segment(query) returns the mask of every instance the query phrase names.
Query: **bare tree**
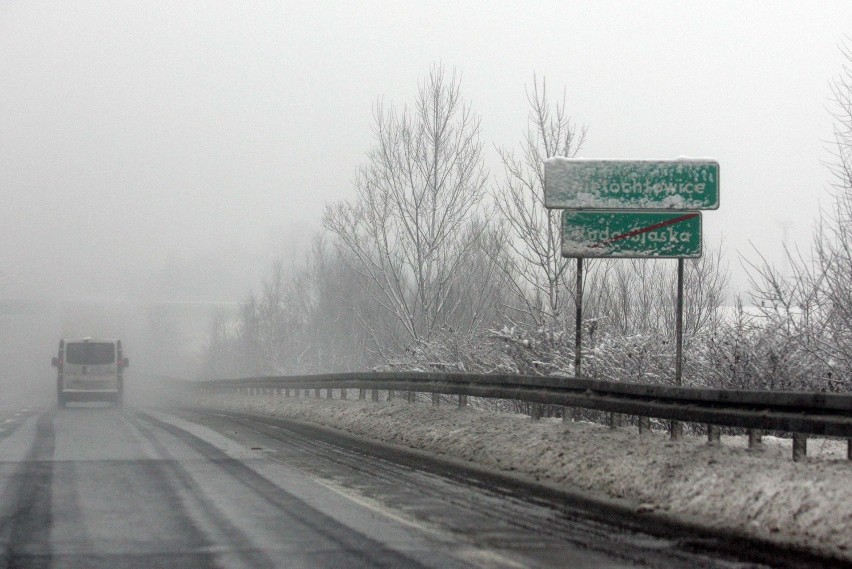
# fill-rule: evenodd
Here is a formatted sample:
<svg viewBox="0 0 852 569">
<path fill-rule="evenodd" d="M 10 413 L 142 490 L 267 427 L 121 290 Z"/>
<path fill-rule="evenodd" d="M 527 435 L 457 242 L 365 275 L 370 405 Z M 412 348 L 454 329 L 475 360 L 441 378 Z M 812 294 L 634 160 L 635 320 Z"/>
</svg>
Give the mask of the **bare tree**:
<svg viewBox="0 0 852 569">
<path fill-rule="evenodd" d="M 843 70 L 832 86 L 832 97 L 834 104 L 834 159 L 832 170 L 835 177 L 834 185 L 837 198 L 833 219 L 823 220 L 816 241 L 816 251 L 822 272 L 827 328 L 826 333 L 827 361 L 830 365 L 834 382 L 845 389 L 852 389 L 852 234 L 849 230 L 852 219 L 852 44 L 848 43 L 840 48 L 846 61 Z"/>
<path fill-rule="evenodd" d="M 587 297 L 589 372 L 598 377 L 614 380 L 669 382 L 674 380 L 676 293 L 677 276 L 673 260 L 629 259 L 615 259 L 600 262 L 589 276 Z M 684 311 L 685 379 L 690 384 L 702 384 L 706 375 L 703 344 L 718 334 L 723 321 L 722 306 L 727 297 L 729 274 L 722 262 L 722 249 L 705 245 L 702 257 L 685 261 Z"/>
<path fill-rule="evenodd" d="M 534 79 L 533 89 L 526 92 L 530 107 L 527 132 L 519 155 L 506 148 L 498 148 L 504 171 L 504 179 L 493 191 L 496 207 L 508 234 L 508 249 L 502 262 L 504 282 L 514 298 L 506 317 L 513 322 L 527 322 L 536 327 L 557 328 L 563 325 L 567 305 L 573 307 L 573 299 L 570 293 L 570 281 L 573 277 L 569 261 L 561 256 L 560 212 L 546 209 L 544 205 L 544 160 L 553 156 L 574 157 L 585 140 L 586 128 L 576 128 L 567 114 L 565 100 L 554 106 L 548 98 L 545 80 Z"/>
<path fill-rule="evenodd" d="M 480 235 L 471 229 L 484 193 L 486 178 L 479 135 L 479 120 L 461 98 L 459 80 L 454 73 L 448 75 L 441 66 L 435 66 L 420 87 L 414 109 L 400 112 L 378 104 L 374 113 L 374 146 L 357 176 L 355 200 L 326 206 L 323 219 L 324 227 L 335 235 L 337 244 L 369 284 L 368 290 L 385 315 L 389 315 L 400 331 L 376 330 L 379 322 L 361 311 L 358 315 L 376 337 L 376 348 L 391 343 L 396 353 L 407 344 L 430 340 L 453 316 L 453 285 L 462 267 L 478 248 Z"/>
<path fill-rule="evenodd" d="M 355 316 L 354 306 L 359 305 L 364 310 L 370 310 L 371 299 L 366 295 L 361 276 L 350 268 L 337 250 L 329 245 L 326 234 L 319 234 L 314 238 L 304 270 L 293 280 L 292 293 L 297 299 L 296 304 L 303 313 L 302 319 L 307 323 L 304 332 L 305 351 L 300 358 L 303 371 L 324 373 L 362 370 L 368 367 L 366 338 Z"/>
<path fill-rule="evenodd" d="M 235 317 L 224 313 L 217 313 L 214 317 L 202 352 L 201 377 L 208 379 L 236 378 L 244 374 L 244 370 L 240 366 L 240 354 L 236 351 L 237 337 L 235 326 Z"/>
<path fill-rule="evenodd" d="M 698 338 L 709 331 L 716 330 L 722 318 L 721 309 L 727 300 L 730 293 L 730 273 L 727 265 L 723 260 L 723 245 L 711 247 L 705 241 L 702 257 L 685 261 L 684 326 L 684 334 L 687 341 Z M 668 323 L 674 328 L 674 304 L 670 302 L 672 316 Z M 673 274 L 670 283 L 673 291 L 676 284 L 676 278 Z"/>
<path fill-rule="evenodd" d="M 832 84 L 834 127 L 834 161 L 829 165 L 835 177 L 834 187 L 836 200 L 831 213 L 822 213 L 810 251 L 785 251 L 790 274 L 784 276 L 760 255 L 758 262 L 749 263 L 753 299 L 764 322 L 764 327 L 773 331 L 776 347 L 771 354 L 766 373 L 780 378 L 770 381 L 770 385 L 791 388 L 809 388 L 833 390 L 849 390 L 852 386 L 852 234 L 848 229 L 852 220 L 852 50 L 848 45 L 840 48 L 846 60 L 842 73 Z M 774 371 L 779 368 L 784 372 L 779 374 Z"/>
</svg>

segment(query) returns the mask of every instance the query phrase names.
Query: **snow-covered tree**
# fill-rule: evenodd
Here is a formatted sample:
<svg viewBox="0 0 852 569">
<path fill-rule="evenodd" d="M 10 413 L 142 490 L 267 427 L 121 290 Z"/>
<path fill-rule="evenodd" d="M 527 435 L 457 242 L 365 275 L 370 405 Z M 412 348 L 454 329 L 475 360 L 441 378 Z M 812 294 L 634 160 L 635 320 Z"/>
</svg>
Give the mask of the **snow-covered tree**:
<svg viewBox="0 0 852 569">
<path fill-rule="evenodd" d="M 534 328 L 560 329 L 565 325 L 566 313 L 570 313 L 574 305 L 571 284 L 573 280 L 572 263 L 561 255 L 560 211 L 545 209 L 544 204 L 544 160 L 553 156 L 574 157 L 584 142 L 586 129 L 576 127 L 568 117 L 564 96 L 562 102 L 554 105 L 548 98 L 545 80 L 535 78 L 532 90 L 527 92 L 529 107 L 526 130 L 519 154 L 505 147 L 498 149 L 503 167 L 503 178 L 493 189 L 494 202 L 501 222 L 507 233 L 506 250 L 501 263 L 502 276 L 513 301 L 507 308 L 506 317 L 510 322 L 528 324 Z"/>
<path fill-rule="evenodd" d="M 342 201 L 325 208 L 323 223 L 354 268 L 369 282 L 368 291 L 383 313 L 378 321 L 370 314 L 359 312 L 358 316 L 376 337 L 376 349 L 392 348 L 389 353 L 398 353 L 407 346 L 430 341 L 442 330 L 457 324 L 459 289 L 466 286 L 463 269 L 479 251 L 487 226 L 476 220 L 487 180 L 483 162 L 479 120 L 462 98 L 459 80 L 455 73 L 449 74 L 440 66 L 435 66 L 420 87 L 414 108 L 399 110 L 377 105 L 374 115 L 374 146 L 356 179 L 356 198 L 351 201 Z M 396 328 L 387 331 L 381 327 L 389 315 Z"/>
<path fill-rule="evenodd" d="M 852 390 L 852 234 L 848 231 L 852 220 L 852 48 L 842 48 L 846 63 L 841 74 L 832 84 L 834 127 L 834 159 L 830 166 L 835 177 L 835 202 L 833 208 L 821 215 L 811 250 L 787 250 L 786 257 L 789 273 L 783 275 L 761 256 L 758 262 L 750 263 L 753 301 L 760 311 L 765 328 L 774 332 L 776 346 L 767 373 L 781 366 L 778 380 L 769 383 L 782 388 L 817 389 L 836 391 Z"/>
</svg>

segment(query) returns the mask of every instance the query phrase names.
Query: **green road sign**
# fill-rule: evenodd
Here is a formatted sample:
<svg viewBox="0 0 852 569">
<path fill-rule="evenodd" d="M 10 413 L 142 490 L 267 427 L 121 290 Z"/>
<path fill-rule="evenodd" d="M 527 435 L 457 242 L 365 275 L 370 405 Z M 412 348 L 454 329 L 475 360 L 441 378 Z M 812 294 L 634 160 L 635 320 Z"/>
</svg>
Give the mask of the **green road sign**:
<svg viewBox="0 0 852 569">
<path fill-rule="evenodd" d="M 545 206 L 549 208 L 566 209 L 633 210 L 637 209 L 654 210 L 660 209 L 685 210 L 718 209 L 719 205 L 719 163 L 713 160 L 700 159 L 680 159 L 672 161 L 629 161 L 572 159 L 556 157 L 545 160 Z"/>
<path fill-rule="evenodd" d="M 701 257 L 701 214 L 697 212 L 631 212 L 577 211 L 565 210 L 562 219 L 562 256 L 574 257 L 691 258 Z"/>
</svg>

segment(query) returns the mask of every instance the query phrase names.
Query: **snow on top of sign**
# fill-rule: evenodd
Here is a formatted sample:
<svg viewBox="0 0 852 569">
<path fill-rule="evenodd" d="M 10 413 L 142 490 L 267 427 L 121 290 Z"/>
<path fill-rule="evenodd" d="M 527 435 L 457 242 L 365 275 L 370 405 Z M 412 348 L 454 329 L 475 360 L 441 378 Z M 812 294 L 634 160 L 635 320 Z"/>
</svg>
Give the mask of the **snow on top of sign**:
<svg viewBox="0 0 852 569">
<path fill-rule="evenodd" d="M 680 155 L 675 159 L 678 161 L 704 162 L 718 162 L 717 158 L 709 157 L 693 157 Z"/>
<path fill-rule="evenodd" d="M 605 162 L 616 164 L 647 163 L 689 162 L 706 163 L 718 163 L 717 159 L 710 157 L 701 157 L 679 156 L 674 159 L 665 160 L 659 159 L 604 159 L 581 157 L 571 157 L 553 156 L 545 159 L 545 163 L 573 163 Z"/>
</svg>

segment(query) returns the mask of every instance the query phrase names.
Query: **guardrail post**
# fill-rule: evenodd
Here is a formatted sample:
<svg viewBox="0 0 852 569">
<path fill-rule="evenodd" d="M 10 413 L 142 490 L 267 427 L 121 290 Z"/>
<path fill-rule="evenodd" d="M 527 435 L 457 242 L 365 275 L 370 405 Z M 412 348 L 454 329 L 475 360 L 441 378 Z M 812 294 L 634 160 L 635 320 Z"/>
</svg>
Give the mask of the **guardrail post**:
<svg viewBox="0 0 852 569">
<path fill-rule="evenodd" d="M 333 395 L 332 390 L 331 388 L 327 388 L 326 391 L 326 398 L 329 399 L 333 399 Z"/>
<path fill-rule="evenodd" d="M 387 401 L 390 401 L 394 399 L 395 397 L 395 390 L 391 389 L 388 391 Z"/>
<path fill-rule="evenodd" d="M 748 448 L 752 450 L 756 450 L 760 448 L 762 444 L 762 434 L 760 430 L 754 429 L 748 429 Z"/>
<path fill-rule="evenodd" d="M 645 416 L 639 416 L 638 419 L 638 426 L 640 435 L 650 432 L 650 418 Z"/>
<path fill-rule="evenodd" d="M 531 418 L 533 421 L 537 421 L 541 419 L 543 406 L 541 404 L 533 403 L 531 406 Z"/>
<path fill-rule="evenodd" d="M 288 387 L 289 388 L 285 388 L 285 398 L 289 398 L 290 396 L 290 388 Z"/>
<path fill-rule="evenodd" d="M 406 398 L 407 402 L 410 403 L 414 403 L 415 401 L 415 392 L 413 391 L 407 391 Z"/>
<path fill-rule="evenodd" d="M 347 388 L 341 388 L 340 393 L 341 391 L 341 400 L 346 400 L 347 398 Z"/>
<path fill-rule="evenodd" d="M 610 429 L 615 429 L 621 426 L 621 418 L 620 414 L 614 412 L 610 412 L 608 417 L 609 425 Z"/>
<path fill-rule="evenodd" d="M 379 390 L 377 389 L 373 389 L 372 392 L 372 397 L 371 397 L 373 402 L 378 402 L 379 400 Z"/>
<path fill-rule="evenodd" d="M 571 417 L 572 409 L 569 407 L 564 407 L 563 405 L 562 410 L 562 418 L 563 422 L 569 422 L 571 421 Z"/>
<path fill-rule="evenodd" d="M 467 395 L 463 394 L 461 394 L 457 397 L 459 397 L 458 406 L 459 408 L 466 407 L 467 405 Z"/>
<path fill-rule="evenodd" d="M 807 454 L 807 435 L 803 434 L 794 434 L 792 439 L 793 445 L 792 449 L 793 455 L 793 461 L 797 462 L 805 459 Z"/>
<path fill-rule="evenodd" d="M 681 440 L 683 437 L 683 423 L 679 421 L 670 421 L 670 438 L 673 440 Z"/>
<path fill-rule="evenodd" d="M 852 460 L 852 439 L 848 439 L 847 444 L 847 458 L 848 460 Z"/>
<path fill-rule="evenodd" d="M 321 398 L 321 389 L 319 388 L 315 388 L 315 394 L 314 392 L 315 399 L 317 399 Z"/>
<path fill-rule="evenodd" d="M 366 398 L 366 389 L 362 388 L 360 388 L 359 391 L 359 400 L 365 400 Z"/>
<path fill-rule="evenodd" d="M 708 435 L 708 444 L 712 446 L 720 446 L 721 442 L 721 427 L 714 425 L 707 425 Z"/>
<path fill-rule="evenodd" d="M 440 404 L 440 394 L 436 392 L 432 394 L 432 405 L 435 406 L 439 406 Z"/>
</svg>

